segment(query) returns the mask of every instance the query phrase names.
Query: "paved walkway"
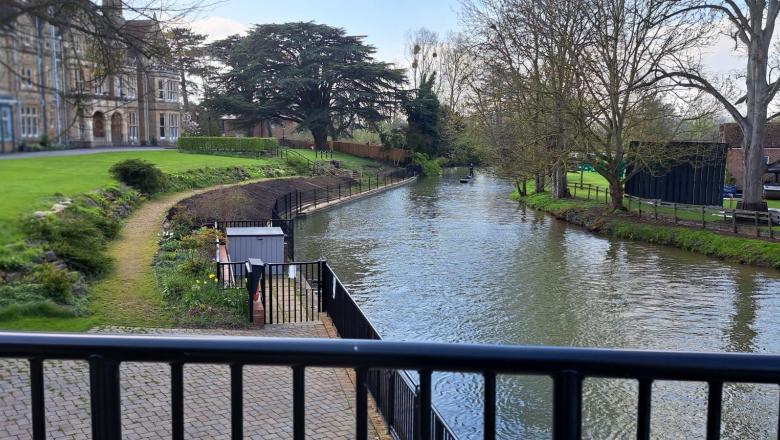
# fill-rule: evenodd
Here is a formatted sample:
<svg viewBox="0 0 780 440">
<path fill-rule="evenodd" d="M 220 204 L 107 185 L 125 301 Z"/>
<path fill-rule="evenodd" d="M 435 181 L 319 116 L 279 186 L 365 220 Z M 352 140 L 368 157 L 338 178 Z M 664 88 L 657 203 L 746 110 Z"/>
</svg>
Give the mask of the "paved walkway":
<svg viewBox="0 0 780 440">
<path fill-rule="evenodd" d="M 121 366 L 122 431 L 124 440 L 171 438 L 170 397 L 170 371 L 168 365 L 149 363 L 126 363 Z M 254 439 L 292 439 L 292 375 L 290 367 L 244 367 L 244 437 Z M 62 439 L 89 439 L 91 435 L 88 365 L 84 362 L 68 361 L 46 361 L 44 365 L 46 402 L 47 438 Z M 230 439 L 230 367 L 222 365 L 185 365 L 184 374 L 185 385 L 184 396 L 185 434 L 188 439 Z M 311 368 L 306 370 L 306 439 L 349 439 L 355 436 L 354 384 L 346 370 L 329 368 Z M 0 438 L 18 440 L 31 438 L 29 379 L 27 360 L 0 360 Z M 272 325 L 260 330 L 234 331 L 213 331 L 178 329 L 137 329 L 117 328 L 103 329 L 102 333 L 134 333 L 180 335 L 231 335 L 273 337 L 329 337 L 328 331 L 321 321 L 311 323 Z M 370 421 L 370 439 L 385 439 L 384 429 L 373 416 Z"/>
<path fill-rule="evenodd" d="M 113 152 L 142 151 L 158 151 L 173 148 L 155 147 L 130 147 L 110 147 L 88 148 L 61 150 L 16 153 L 0 154 L 0 160 L 9 160 L 29 158 L 44 157 L 72 156 Z"/>
</svg>

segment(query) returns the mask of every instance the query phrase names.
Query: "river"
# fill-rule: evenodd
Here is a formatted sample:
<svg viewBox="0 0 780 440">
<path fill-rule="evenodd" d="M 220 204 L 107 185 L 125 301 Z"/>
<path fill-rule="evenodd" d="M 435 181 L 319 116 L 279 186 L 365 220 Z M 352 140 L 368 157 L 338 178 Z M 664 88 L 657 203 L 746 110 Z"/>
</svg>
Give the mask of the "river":
<svg viewBox="0 0 780 440">
<path fill-rule="evenodd" d="M 440 178 L 421 179 L 417 183 L 297 220 L 296 253 L 299 260 L 326 257 L 384 339 L 671 350 L 780 353 L 780 272 L 737 265 L 670 248 L 598 236 L 507 200 L 512 186 L 503 180 L 479 174 L 473 183 L 461 184 L 452 172 Z M 498 376 L 498 438 L 550 438 L 552 418 L 551 379 L 539 377 Z M 636 381 L 589 379 L 583 385 L 583 437 L 603 439 L 635 437 Z M 703 383 L 657 382 L 653 388 L 652 432 L 654 438 L 703 438 L 705 433 L 706 387 Z M 726 384 L 724 388 L 723 429 L 725 438 L 744 439 L 777 437 L 778 391 L 776 386 Z M 480 438 L 482 431 L 482 378 L 471 374 L 435 373 L 433 377 L 434 403 L 460 438 Z"/>
</svg>

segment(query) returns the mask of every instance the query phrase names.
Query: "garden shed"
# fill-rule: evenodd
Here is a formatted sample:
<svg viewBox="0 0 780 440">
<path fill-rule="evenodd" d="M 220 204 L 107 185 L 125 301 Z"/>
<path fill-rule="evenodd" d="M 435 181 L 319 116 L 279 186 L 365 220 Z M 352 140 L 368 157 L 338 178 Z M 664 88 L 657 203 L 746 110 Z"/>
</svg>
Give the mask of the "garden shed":
<svg viewBox="0 0 780 440">
<path fill-rule="evenodd" d="M 265 263 L 284 263 L 284 234 L 281 228 L 277 227 L 226 227 L 227 247 L 227 251 L 231 262 L 242 262 L 247 261 L 251 258 L 261 260 Z"/>
</svg>

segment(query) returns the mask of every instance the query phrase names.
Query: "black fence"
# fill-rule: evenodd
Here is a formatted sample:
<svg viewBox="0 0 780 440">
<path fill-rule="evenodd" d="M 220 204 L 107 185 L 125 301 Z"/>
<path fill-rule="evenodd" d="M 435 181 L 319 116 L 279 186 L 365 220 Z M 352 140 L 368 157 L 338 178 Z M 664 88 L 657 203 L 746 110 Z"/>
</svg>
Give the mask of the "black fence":
<svg viewBox="0 0 780 440">
<path fill-rule="evenodd" d="M 645 199 L 624 194 L 623 205 L 628 213 L 641 219 L 667 223 L 721 232 L 726 232 L 751 237 L 774 240 L 777 234 L 776 230 L 778 225 L 777 214 L 770 211 L 752 211 L 736 209 L 736 200 L 731 201 L 731 207 L 694 205 L 672 202 L 666 202 L 656 199 Z M 589 184 L 569 183 L 569 192 L 574 197 L 606 204 L 612 199 L 607 188 Z"/>
<path fill-rule="evenodd" d="M 224 262 L 216 261 L 216 275 L 219 287 L 223 289 L 240 288 L 245 288 L 247 274 L 245 262 Z"/>
<path fill-rule="evenodd" d="M 293 420 L 293 440 L 305 439 L 305 369 L 312 367 L 355 369 L 356 439 L 368 439 L 368 414 L 367 391 L 379 396 L 380 410 L 389 404 L 381 396 L 389 396 L 391 387 L 376 387 L 376 371 L 417 371 L 420 378 L 415 405 L 394 399 L 394 405 L 401 404 L 405 416 L 413 406 L 412 421 L 395 419 L 391 429 L 402 428 L 403 435 L 394 430 L 395 438 L 422 440 L 452 438 L 434 429 L 436 413 L 431 405 L 431 375 L 435 370 L 477 373 L 484 377 L 484 439 L 494 439 L 496 434 L 496 375 L 541 375 L 553 378 L 552 438 L 558 440 L 581 439 L 582 411 L 582 383 L 587 378 L 635 379 L 637 383 L 637 439 L 650 439 L 652 390 L 654 381 L 694 381 L 707 383 L 706 439 L 720 439 L 724 383 L 748 383 L 775 384 L 780 383 L 780 356 L 755 354 L 664 352 L 535 346 L 514 346 L 397 342 L 366 340 L 259 338 L 249 337 L 209 337 L 115 336 L 85 334 L 0 333 L 0 358 L 29 359 L 32 439 L 46 439 L 45 360 L 81 360 L 89 362 L 92 438 L 97 439 L 120 439 L 122 427 L 120 369 L 122 362 L 143 362 L 166 363 L 170 364 L 170 378 L 172 439 L 184 440 L 185 419 L 183 365 L 202 363 L 230 365 L 231 415 L 232 439 L 244 439 L 243 368 L 247 365 L 287 366 L 292 368 Z M 407 426 L 416 426 L 413 437 L 400 437 L 411 433 Z"/>
<path fill-rule="evenodd" d="M 272 263 L 266 264 L 260 268 L 262 272 L 262 278 L 258 287 L 260 291 L 257 297 L 261 300 L 265 315 L 264 322 L 269 324 L 317 321 L 321 310 L 322 266 L 320 261 L 310 262 Z M 251 301 L 254 296 L 250 290 L 250 311 L 253 306 Z M 254 272 L 256 266 L 251 268 Z"/>
<path fill-rule="evenodd" d="M 430 371 L 420 371 L 420 385 L 415 385 L 407 371 L 394 369 L 374 369 L 365 373 L 365 382 L 376 402 L 379 411 L 388 425 L 394 438 L 401 440 L 411 440 L 425 438 L 440 440 L 454 440 L 456 436 L 430 402 Z M 346 339 L 381 340 L 382 338 L 354 301 L 347 290 L 326 262 L 322 262 L 323 309 L 331 319 L 341 338 Z"/>
</svg>

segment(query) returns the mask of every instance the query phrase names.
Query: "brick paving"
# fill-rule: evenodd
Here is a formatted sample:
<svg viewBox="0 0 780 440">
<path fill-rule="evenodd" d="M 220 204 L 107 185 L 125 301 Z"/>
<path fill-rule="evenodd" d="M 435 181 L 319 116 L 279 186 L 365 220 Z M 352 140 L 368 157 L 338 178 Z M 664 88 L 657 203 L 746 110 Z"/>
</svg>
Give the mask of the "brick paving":
<svg viewBox="0 0 780 440">
<path fill-rule="evenodd" d="M 170 403 L 170 371 L 168 365 L 152 363 L 123 363 L 120 369 L 121 378 L 123 438 L 129 440 L 171 438 Z M 292 374 L 290 368 L 280 367 L 247 366 L 244 370 L 244 438 L 257 439 L 292 439 Z M 78 439 L 91 438 L 88 363 L 78 361 L 46 361 L 44 365 L 47 438 L 60 439 Z M 354 382 L 347 370 L 328 368 L 308 368 L 306 372 L 306 439 L 346 439 L 355 437 Z M 229 367 L 224 365 L 184 365 L 184 387 L 185 434 L 188 439 L 230 439 L 230 416 Z M 27 360 L 1 359 L 0 364 L 0 439 L 31 439 L 29 372 Z M 118 334 L 217 335 L 275 337 L 333 337 L 333 331 L 321 322 L 270 325 L 260 330 L 218 330 L 107 328 L 98 332 Z M 377 414 L 372 413 L 369 425 L 371 439 L 387 439 L 386 430 Z"/>
</svg>

